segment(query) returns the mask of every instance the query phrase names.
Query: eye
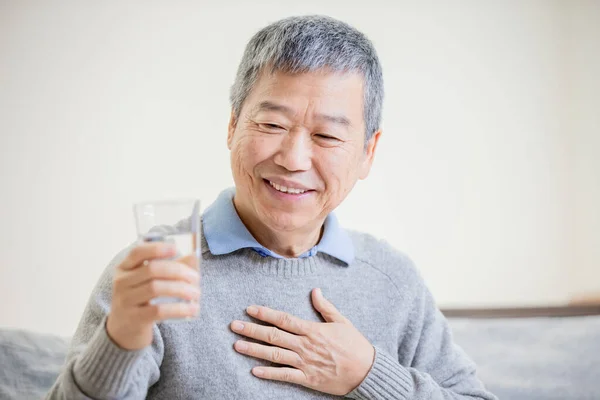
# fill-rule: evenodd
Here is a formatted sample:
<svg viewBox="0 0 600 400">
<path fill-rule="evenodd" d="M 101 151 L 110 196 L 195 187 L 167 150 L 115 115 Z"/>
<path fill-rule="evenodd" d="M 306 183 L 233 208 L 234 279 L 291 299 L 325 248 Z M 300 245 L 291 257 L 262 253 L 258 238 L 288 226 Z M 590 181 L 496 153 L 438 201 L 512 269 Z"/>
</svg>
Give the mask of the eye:
<svg viewBox="0 0 600 400">
<path fill-rule="evenodd" d="M 271 132 L 279 132 L 286 129 L 279 125 L 270 123 L 259 123 L 258 125 L 260 129 L 262 129 Z"/>
<path fill-rule="evenodd" d="M 335 141 L 339 140 L 338 138 L 325 134 L 316 134 L 315 136 L 319 138 L 320 139 L 328 140 L 329 141 Z"/>
</svg>

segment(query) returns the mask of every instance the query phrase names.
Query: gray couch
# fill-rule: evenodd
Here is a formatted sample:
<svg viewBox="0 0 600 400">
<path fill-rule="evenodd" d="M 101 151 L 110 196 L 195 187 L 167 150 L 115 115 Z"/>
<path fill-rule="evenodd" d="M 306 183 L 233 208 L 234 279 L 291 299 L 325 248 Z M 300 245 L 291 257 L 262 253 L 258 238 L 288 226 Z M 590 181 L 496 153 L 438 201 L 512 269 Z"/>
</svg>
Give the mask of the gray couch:
<svg viewBox="0 0 600 400">
<path fill-rule="evenodd" d="M 600 400 L 600 316 L 581 317 L 505 319 L 450 319 L 456 341 L 478 364 L 479 375 L 489 389 L 501 399 L 512 400 Z M 16 330 L 0 330 L 0 400 L 20 399 L 40 399 L 52 384 L 60 370 L 68 347 L 68 339 Z"/>
</svg>

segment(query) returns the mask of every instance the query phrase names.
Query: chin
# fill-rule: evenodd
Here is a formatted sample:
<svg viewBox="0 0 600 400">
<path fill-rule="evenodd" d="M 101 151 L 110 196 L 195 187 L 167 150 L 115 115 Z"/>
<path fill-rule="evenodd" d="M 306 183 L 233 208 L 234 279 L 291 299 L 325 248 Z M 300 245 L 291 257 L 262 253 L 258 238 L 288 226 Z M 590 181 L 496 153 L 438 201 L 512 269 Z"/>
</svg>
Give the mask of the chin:
<svg viewBox="0 0 600 400">
<path fill-rule="evenodd" d="M 292 231 L 303 227 L 307 225 L 308 221 L 302 216 L 287 212 L 269 210 L 263 214 L 262 219 L 263 223 L 268 226 L 272 229 L 276 231 Z"/>
</svg>

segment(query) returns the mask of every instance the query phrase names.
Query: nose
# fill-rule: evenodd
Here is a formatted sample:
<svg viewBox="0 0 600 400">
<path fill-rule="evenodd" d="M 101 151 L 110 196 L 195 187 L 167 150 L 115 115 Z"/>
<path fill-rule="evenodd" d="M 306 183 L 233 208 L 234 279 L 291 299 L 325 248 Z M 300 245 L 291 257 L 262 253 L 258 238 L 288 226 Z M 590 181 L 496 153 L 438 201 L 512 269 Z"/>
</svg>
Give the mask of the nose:
<svg viewBox="0 0 600 400">
<path fill-rule="evenodd" d="M 312 156 L 311 143 L 309 135 L 300 131 L 291 131 L 286 134 L 281 143 L 281 147 L 274 157 L 274 162 L 280 166 L 291 172 L 302 171 L 306 171 L 310 169 L 312 165 Z"/>
</svg>

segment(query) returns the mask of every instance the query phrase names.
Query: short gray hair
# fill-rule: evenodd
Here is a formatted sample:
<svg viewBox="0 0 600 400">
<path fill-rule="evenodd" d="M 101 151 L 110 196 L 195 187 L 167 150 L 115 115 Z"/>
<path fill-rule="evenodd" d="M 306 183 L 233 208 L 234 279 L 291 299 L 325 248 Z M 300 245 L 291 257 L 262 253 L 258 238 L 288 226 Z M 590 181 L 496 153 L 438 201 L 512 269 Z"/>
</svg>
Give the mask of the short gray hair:
<svg viewBox="0 0 600 400">
<path fill-rule="evenodd" d="M 272 72 L 279 71 L 291 73 L 303 73 L 328 68 L 334 71 L 355 72 L 362 74 L 364 81 L 364 118 L 366 127 L 365 144 L 380 127 L 384 92 L 381 66 L 372 42 L 362 33 L 348 24 L 330 17 L 313 15 L 286 18 L 273 23 L 260 30 L 248 42 L 237 72 L 236 78 L 230 93 L 230 100 L 235 118 L 238 119 L 244 102 L 265 67 L 270 67 Z"/>
</svg>

